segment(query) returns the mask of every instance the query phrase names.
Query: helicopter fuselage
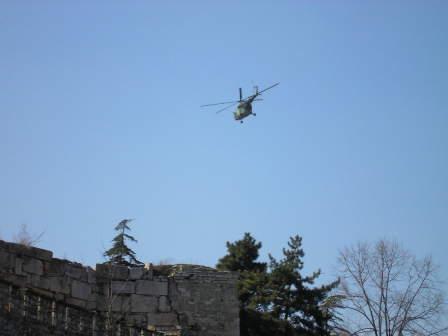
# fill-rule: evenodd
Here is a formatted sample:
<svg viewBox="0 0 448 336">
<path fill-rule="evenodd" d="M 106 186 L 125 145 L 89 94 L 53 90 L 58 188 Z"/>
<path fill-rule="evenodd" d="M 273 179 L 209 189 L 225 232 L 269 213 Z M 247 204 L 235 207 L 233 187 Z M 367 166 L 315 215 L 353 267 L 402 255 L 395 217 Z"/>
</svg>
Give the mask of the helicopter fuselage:
<svg viewBox="0 0 448 336">
<path fill-rule="evenodd" d="M 250 115 L 256 116 L 256 114 L 252 112 L 252 107 L 251 103 L 255 100 L 263 100 L 261 99 L 255 99 L 263 92 L 270 89 L 280 83 L 277 83 L 259 92 L 258 90 L 258 86 L 254 86 L 255 94 L 244 99 L 242 99 L 242 88 L 239 89 L 240 100 L 231 102 L 219 103 L 203 105 L 200 107 L 208 106 L 226 104 L 232 104 L 220 110 L 215 113 L 219 113 L 224 110 L 239 103 L 238 107 L 234 113 L 234 119 L 243 123 L 242 119 L 243 119 Z"/>
<path fill-rule="evenodd" d="M 241 102 L 243 103 L 239 104 L 235 112 L 234 113 L 234 119 L 237 120 L 241 120 L 250 115 L 251 113 L 252 115 L 252 106 L 250 102 Z"/>
<path fill-rule="evenodd" d="M 241 102 L 234 113 L 234 119 L 237 120 L 241 120 L 248 116 L 252 114 L 252 106 L 251 104 L 256 98 L 258 96 L 258 87 L 256 87 L 257 91 L 257 93 L 254 95 L 245 100 L 242 100 Z"/>
</svg>

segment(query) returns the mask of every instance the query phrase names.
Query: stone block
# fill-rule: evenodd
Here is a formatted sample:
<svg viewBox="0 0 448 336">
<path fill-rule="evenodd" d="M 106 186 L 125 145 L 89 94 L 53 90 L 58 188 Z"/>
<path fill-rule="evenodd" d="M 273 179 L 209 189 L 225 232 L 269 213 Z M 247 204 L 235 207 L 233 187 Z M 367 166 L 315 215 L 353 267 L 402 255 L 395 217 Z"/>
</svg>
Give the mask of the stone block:
<svg viewBox="0 0 448 336">
<path fill-rule="evenodd" d="M 0 239 L 0 250 L 5 251 L 9 250 L 8 249 L 8 243 Z"/>
<path fill-rule="evenodd" d="M 20 256 L 28 255 L 29 249 L 29 248 L 24 245 L 16 243 L 6 243 L 6 250 L 9 252 L 17 255 Z"/>
<path fill-rule="evenodd" d="M 107 308 L 107 300 L 105 296 L 98 296 L 96 301 L 95 302 L 95 309 L 100 312 L 102 312 L 107 311 L 106 306 Z"/>
<path fill-rule="evenodd" d="M 157 298 L 148 296 L 132 294 L 131 297 L 131 312 L 136 313 L 149 313 L 156 312 L 158 308 L 158 300 Z"/>
<path fill-rule="evenodd" d="M 161 296 L 164 295 L 168 295 L 168 282 L 156 282 L 157 290 L 157 295 Z"/>
<path fill-rule="evenodd" d="M 151 295 L 156 296 L 158 292 L 158 288 L 156 284 L 156 282 L 148 280 L 139 280 L 137 281 L 136 282 L 136 294 L 143 295 Z"/>
<path fill-rule="evenodd" d="M 50 279 L 45 277 L 33 274 L 28 274 L 27 279 L 27 283 L 29 283 L 31 287 L 32 288 L 36 287 L 45 290 L 49 290 L 50 288 Z"/>
<path fill-rule="evenodd" d="M 135 293 L 135 282 L 127 281 L 113 281 L 112 284 L 112 293 L 115 294 L 117 293 L 122 294 L 131 294 Z"/>
<path fill-rule="evenodd" d="M 129 276 L 129 270 L 127 267 L 115 265 L 103 264 L 97 264 L 95 265 L 96 277 L 99 279 L 105 279 L 124 280 L 128 280 Z"/>
<path fill-rule="evenodd" d="M 43 265 L 42 261 L 37 259 L 31 258 L 24 258 L 23 270 L 28 273 L 30 273 L 38 275 L 43 275 Z"/>
<path fill-rule="evenodd" d="M 126 325 L 128 325 L 140 328 L 146 328 L 146 316 L 144 315 L 130 314 L 126 314 L 125 317 L 125 321 Z"/>
<path fill-rule="evenodd" d="M 64 303 L 78 307 L 85 309 L 87 302 L 87 301 L 74 298 L 71 297 L 66 295 L 65 297 L 64 295 Z"/>
<path fill-rule="evenodd" d="M 83 269 L 81 268 L 68 265 L 65 265 L 64 272 L 63 274 L 72 278 L 77 279 L 81 279 L 83 271 Z"/>
<path fill-rule="evenodd" d="M 167 297 L 165 296 L 160 296 L 159 299 L 159 306 L 158 310 L 162 312 L 164 312 L 168 311 L 167 302 Z"/>
<path fill-rule="evenodd" d="M 109 278 L 112 273 L 111 268 L 106 264 L 99 264 L 97 263 L 94 268 L 96 273 L 97 278 Z"/>
<path fill-rule="evenodd" d="M 60 278 L 58 277 L 50 277 L 50 291 L 57 292 L 61 292 L 62 288 Z"/>
<path fill-rule="evenodd" d="M 56 301 L 63 301 L 64 299 L 64 294 L 60 293 L 53 293 L 53 295 Z"/>
<path fill-rule="evenodd" d="M 102 294 L 105 295 L 109 295 L 109 284 L 104 284 L 102 287 Z"/>
<path fill-rule="evenodd" d="M 44 271 L 47 276 L 58 277 L 62 275 L 62 263 L 60 260 L 56 259 L 55 259 L 50 262 L 45 262 L 44 265 Z"/>
<path fill-rule="evenodd" d="M 25 288 L 26 286 L 27 281 L 27 277 L 23 276 L 19 276 L 11 274 L 3 274 L 3 280 L 5 280 L 5 281 L 21 288 Z"/>
<path fill-rule="evenodd" d="M 81 276 L 79 280 L 84 282 L 88 282 L 88 273 L 86 267 L 82 266 L 81 267 Z"/>
<path fill-rule="evenodd" d="M 147 278 L 148 276 L 148 280 L 153 280 L 153 264 L 151 263 L 146 263 L 144 268 L 148 271 Z"/>
<path fill-rule="evenodd" d="M 47 298 L 52 299 L 54 298 L 54 294 L 50 291 L 44 290 L 37 288 L 32 288 L 32 291 L 42 296 L 47 297 Z"/>
<path fill-rule="evenodd" d="M 14 273 L 17 275 L 21 275 L 22 273 L 22 267 L 23 263 L 21 258 L 15 258 L 14 267 Z"/>
<path fill-rule="evenodd" d="M 113 279 L 116 280 L 128 280 L 129 278 L 129 270 L 127 267 L 121 266 L 114 266 L 113 271 Z"/>
<path fill-rule="evenodd" d="M 147 315 L 147 323 L 148 327 L 152 326 L 161 325 L 168 325 L 177 326 L 179 325 L 179 321 L 177 315 L 178 314 L 170 313 L 150 313 L 148 314 Z"/>
<path fill-rule="evenodd" d="M 90 284 L 83 282 L 75 280 L 74 279 L 71 285 L 71 296 L 74 298 L 84 300 L 88 300 L 89 296 L 90 296 L 91 292 Z"/>
<path fill-rule="evenodd" d="M 88 301 L 91 302 L 95 302 L 97 298 L 97 294 L 93 293 L 91 293 L 88 298 Z"/>
<path fill-rule="evenodd" d="M 4 251 L 0 251 L 0 267 L 9 268 L 14 268 L 15 266 L 15 255 Z"/>
<path fill-rule="evenodd" d="M 128 313 L 131 309 L 131 301 L 129 297 L 122 297 L 113 295 L 111 296 L 102 296 L 97 298 L 96 303 L 96 309 L 99 311 L 119 312 Z"/>
<path fill-rule="evenodd" d="M 86 309 L 90 311 L 92 311 L 96 309 L 96 301 L 88 301 L 86 304 L 85 310 Z"/>
<path fill-rule="evenodd" d="M 60 278 L 61 286 L 61 293 L 65 294 L 69 294 L 70 292 L 70 286 L 72 282 L 72 279 L 68 277 L 62 277 Z"/>
<path fill-rule="evenodd" d="M 159 282 L 147 280 L 139 280 L 137 281 L 136 282 L 136 294 L 157 296 L 168 295 L 168 283 L 166 282 Z"/>
<path fill-rule="evenodd" d="M 131 310 L 131 298 L 129 297 L 122 297 L 121 300 L 121 304 L 120 311 L 124 313 L 129 313 Z"/>
<path fill-rule="evenodd" d="M 89 266 L 85 266 L 85 269 L 87 273 L 87 282 L 90 283 L 96 283 L 96 272 Z"/>
<path fill-rule="evenodd" d="M 143 275 L 144 268 L 132 268 L 130 269 L 129 278 L 131 280 L 138 280 L 142 279 Z"/>
<path fill-rule="evenodd" d="M 100 312 L 103 312 L 109 310 L 107 309 L 108 305 L 108 301 L 106 296 L 99 296 L 96 301 L 96 305 L 95 309 Z"/>
<path fill-rule="evenodd" d="M 53 252 L 39 248 L 34 247 L 30 247 L 29 250 L 28 256 L 44 261 L 51 261 L 53 256 Z"/>
</svg>

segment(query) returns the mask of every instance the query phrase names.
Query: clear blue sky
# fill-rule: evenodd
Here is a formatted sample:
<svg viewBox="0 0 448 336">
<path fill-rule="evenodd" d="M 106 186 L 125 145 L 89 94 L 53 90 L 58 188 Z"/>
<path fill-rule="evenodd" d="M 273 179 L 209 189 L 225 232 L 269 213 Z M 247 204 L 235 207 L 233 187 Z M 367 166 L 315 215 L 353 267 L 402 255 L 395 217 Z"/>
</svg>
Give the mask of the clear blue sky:
<svg viewBox="0 0 448 336">
<path fill-rule="evenodd" d="M 448 276 L 448 1 L 438 1 L 6 1 L 0 1 L 0 237 L 8 241 L 24 220 L 33 231 L 47 230 L 40 247 L 53 251 L 55 256 L 92 265 L 103 260 L 100 252 L 111 246 L 115 226 L 123 219 L 133 219 L 131 233 L 139 244 L 129 244 L 141 261 L 155 263 L 168 258 L 177 263 L 194 263 L 214 266 L 226 252 L 225 241 L 233 242 L 249 232 L 263 244 L 260 260 L 267 260 L 268 252 L 279 258 L 290 236 L 301 235 L 305 254 L 305 274 L 322 268 L 322 281 L 332 281 L 330 265 L 334 264 L 338 249 L 362 239 L 372 241 L 381 237 L 396 238 L 420 257 L 431 252 L 442 267 L 442 275 Z M 279 82 L 281 84 L 263 94 L 264 100 L 253 104 L 257 116 L 245 119 L 243 125 L 233 120 L 233 107 L 216 115 L 217 107 L 199 107 L 204 104 L 237 100 L 240 86 L 245 97 L 253 92 L 252 81 L 262 89 Z"/>
</svg>

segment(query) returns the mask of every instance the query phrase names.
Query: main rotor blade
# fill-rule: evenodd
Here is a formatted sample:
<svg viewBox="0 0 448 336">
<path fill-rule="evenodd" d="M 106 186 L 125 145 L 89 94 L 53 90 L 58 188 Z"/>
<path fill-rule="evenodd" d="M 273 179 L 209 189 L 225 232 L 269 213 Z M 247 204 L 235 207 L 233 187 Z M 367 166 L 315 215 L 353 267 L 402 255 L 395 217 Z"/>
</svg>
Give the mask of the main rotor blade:
<svg viewBox="0 0 448 336">
<path fill-rule="evenodd" d="M 274 87 L 280 83 L 276 83 L 278 84 L 272 85 L 272 86 L 267 88 L 263 90 L 258 92 L 259 95 L 260 93 L 265 91 L 273 87 Z"/>
<path fill-rule="evenodd" d="M 240 87 L 240 101 L 235 101 L 229 102 L 219 103 L 202 105 L 201 107 L 212 106 L 226 104 L 233 104 L 215 113 L 219 113 L 222 111 L 235 105 L 236 104 L 241 102 L 241 101 L 245 101 L 250 98 L 254 96 L 257 96 L 263 92 L 269 89 L 274 87 L 280 83 L 278 83 L 276 84 L 271 86 L 263 90 L 258 92 L 256 95 L 252 95 L 244 99 L 241 99 L 241 97 L 242 91 Z M 263 99 L 254 99 L 254 101 L 258 101 Z"/>
<path fill-rule="evenodd" d="M 240 101 L 231 101 L 233 102 L 218 103 L 212 104 L 203 105 L 200 107 L 211 106 L 225 104 L 237 103 Z"/>
<path fill-rule="evenodd" d="M 237 104 L 238 103 L 240 102 L 238 101 L 239 102 L 235 102 L 235 103 L 217 112 L 216 113 L 216 114 L 221 112 Z"/>
<path fill-rule="evenodd" d="M 247 98 L 243 99 L 243 101 L 247 101 L 246 100 L 251 98 L 251 97 L 260 95 L 263 92 L 274 87 L 280 83 L 278 83 L 276 84 L 271 86 L 261 91 L 258 91 L 258 93 L 254 95 L 248 96 Z"/>
</svg>

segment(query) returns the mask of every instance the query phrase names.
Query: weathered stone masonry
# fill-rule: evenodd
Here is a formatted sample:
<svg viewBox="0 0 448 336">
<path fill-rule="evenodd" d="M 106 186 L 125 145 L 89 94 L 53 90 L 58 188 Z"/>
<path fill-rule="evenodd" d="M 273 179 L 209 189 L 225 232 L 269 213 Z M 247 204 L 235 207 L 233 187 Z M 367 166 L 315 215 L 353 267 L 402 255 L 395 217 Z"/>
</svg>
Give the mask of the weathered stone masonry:
<svg viewBox="0 0 448 336">
<path fill-rule="evenodd" d="M 225 272 L 202 266 L 190 265 L 177 265 L 154 267 L 149 263 L 143 268 L 110 267 L 103 264 L 97 264 L 95 269 L 73 262 L 53 258 L 52 252 L 32 247 L 28 248 L 18 244 L 4 242 L 0 240 L 0 335 L 148 335 L 239 336 L 239 327 L 237 289 L 238 274 L 234 272 Z M 109 332 L 108 325 L 113 325 Z"/>
</svg>

